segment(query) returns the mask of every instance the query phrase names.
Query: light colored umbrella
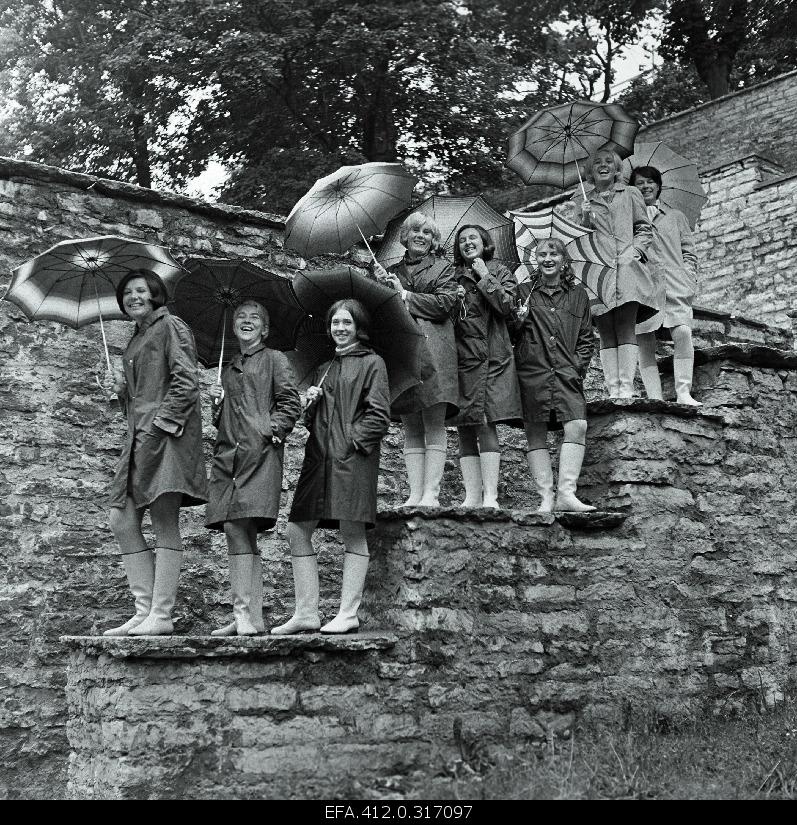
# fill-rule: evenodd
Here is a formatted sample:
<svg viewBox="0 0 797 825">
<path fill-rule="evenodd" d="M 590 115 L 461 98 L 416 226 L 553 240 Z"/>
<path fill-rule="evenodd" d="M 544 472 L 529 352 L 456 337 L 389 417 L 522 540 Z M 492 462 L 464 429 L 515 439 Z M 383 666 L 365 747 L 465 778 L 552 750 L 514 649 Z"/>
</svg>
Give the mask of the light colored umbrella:
<svg viewBox="0 0 797 825">
<path fill-rule="evenodd" d="M 662 174 L 662 189 L 659 199 L 662 204 L 683 212 L 693 230 L 698 219 L 702 208 L 708 198 L 700 180 L 696 164 L 675 152 L 662 142 L 636 143 L 632 155 L 623 162 L 623 178 L 628 183 L 632 170 L 637 167 L 648 166 L 654 167 Z"/>
<path fill-rule="evenodd" d="M 130 272 L 141 269 L 148 270 L 161 277 L 168 291 L 183 269 L 165 247 L 117 236 L 96 237 L 63 241 L 13 270 L 11 283 L 4 297 L 16 305 L 32 320 L 58 321 L 76 329 L 100 321 L 107 367 L 111 370 L 103 320 L 124 319 L 115 297 L 117 285 Z"/>
<path fill-rule="evenodd" d="M 286 221 L 285 247 L 294 251 L 306 258 L 323 253 L 343 253 L 361 238 L 368 245 L 366 237 L 381 233 L 391 218 L 410 205 L 412 192 L 418 180 L 401 163 L 366 163 L 359 165 L 342 167 L 334 173 L 318 180 L 312 187 L 294 206 Z"/>
<path fill-rule="evenodd" d="M 542 109 L 509 137 L 506 165 L 520 176 L 526 184 L 552 185 L 564 190 L 578 182 L 585 193 L 579 165 L 600 148 L 613 149 L 621 158 L 632 154 L 634 138 L 640 126 L 619 104 L 577 100 L 572 102 Z"/>
<path fill-rule="evenodd" d="M 461 226 L 471 224 L 480 225 L 489 232 L 495 247 L 494 258 L 514 272 L 519 264 L 512 220 L 494 209 L 480 196 L 470 196 L 466 197 L 435 195 L 423 202 L 412 210 L 429 216 L 437 225 L 441 232 L 441 246 L 444 254 L 452 258 L 457 232 Z M 400 240 L 400 231 L 407 214 L 392 219 L 385 232 L 377 257 L 380 264 L 387 268 L 401 261 L 405 253 L 405 249 Z"/>
</svg>

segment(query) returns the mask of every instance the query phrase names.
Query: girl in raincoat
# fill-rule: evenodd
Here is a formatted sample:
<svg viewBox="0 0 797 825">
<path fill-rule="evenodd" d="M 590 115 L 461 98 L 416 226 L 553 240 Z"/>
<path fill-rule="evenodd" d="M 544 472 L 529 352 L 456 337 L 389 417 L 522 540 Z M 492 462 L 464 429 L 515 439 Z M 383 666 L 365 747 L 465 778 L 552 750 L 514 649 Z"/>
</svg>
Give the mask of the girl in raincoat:
<svg viewBox="0 0 797 825">
<path fill-rule="evenodd" d="M 122 312 L 137 324 L 135 331 L 123 355 L 123 370 L 115 372 L 114 389 L 127 416 L 128 433 L 110 490 L 110 523 L 120 550 L 129 585 L 135 601 L 136 614 L 121 626 L 106 630 L 104 635 L 167 635 L 173 632 L 172 616 L 182 559 L 182 545 L 178 522 L 179 508 L 204 504 L 208 492 L 202 444 L 202 430 L 195 346 L 192 333 L 183 321 L 171 315 L 166 307 L 167 291 L 159 276 L 143 269 L 129 273 L 117 286 L 116 298 Z M 155 553 L 147 547 L 140 526 L 145 509 L 149 509 L 156 540 Z"/>
<path fill-rule="evenodd" d="M 388 430 L 390 421 L 390 399 L 386 366 L 382 358 L 367 346 L 370 318 L 364 306 L 357 300 L 346 298 L 333 304 L 327 315 L 327 328 L 335 346 L 335 358 L 318 368 L 316 384 L 307 391 L 308 407 L 303 418 L 310 432 L 305 449 L 305 456 L 293 499 L 286 536 L 290 544 L 296 599 L 294 615 L 285 623 L 272 629 L 274 636 L 319 631 L 331 634 L 355 632 L 359 627 L 358 612 L 369 561 L 365 530 L 375 525 L 377 484 L 381 441 Z M 312 535 L 316 527 L 338 528 L 345 545 L 341 601 L 338 615 L 321 628 L 318 610 L 319 585 L 316 553 L 312 543 Z"/>
<path fill-rule="evenodd" d="M 210 480 L 206 525 L 210 529 L 224 531 L 228 547 L 234 621 L 212 632 L 213 636 L 250 635 L 264 632 L 262 609 L 262 564 L 257 545 L 257 533 L 274 527 L 278 515 L 283 474 L 284 442 L 301 412 L 301 404 L 292 371 L 284 353 L 266 347 L 270 319 L 266 307 L 254 301 L 244 301 L 233 312 L 233 329 L 241 350 L 225 370 L 220 384 L 213 385 L 209 391 L 214 401 L 214 423 L 218 429 Z"/>
<path fill-rule="evenodd" d="M 507 268 L 493 259 L 495 247 L 489 232 L 479 225 L 465 225 L 458 230 L 454 247 L 455 277 L 458 283 L 455 329 L 458 353 L 459 413 L 455 421 L 459 433 L 460 461 L 466 496 L 461 506 L 499 508 L 497 497 L 500 463 L 500 454 L 496 425 L 500 423 L 521 426 L 522 414 L 511 342 L 507 322 L 514 313 L 517 284 L 515 277 Z"/>
<path fill-rule="evenodd" d="M 519 305 L 516 326 L 518 336 L 515 355 L 528 447 L 527 458 L 530 472 L 542 501 L 537 512 L 549 512 L 553 510 L 582 512 L 596 509 L 577 500 L 575 493 L 584 455 L 587 426 L 583 383 L 594 349 L 589 298 L 584 288 L 576 282 L 564 243 L 556 237 L 539 241 L 536 251 L 537 268 L 531 280 L 518 285 Z M 560 454 L 557 493 L 554 501 L 553 471 L 546 440 L 548 428 L 563 427 L 564 437 Z"/>
</svg>

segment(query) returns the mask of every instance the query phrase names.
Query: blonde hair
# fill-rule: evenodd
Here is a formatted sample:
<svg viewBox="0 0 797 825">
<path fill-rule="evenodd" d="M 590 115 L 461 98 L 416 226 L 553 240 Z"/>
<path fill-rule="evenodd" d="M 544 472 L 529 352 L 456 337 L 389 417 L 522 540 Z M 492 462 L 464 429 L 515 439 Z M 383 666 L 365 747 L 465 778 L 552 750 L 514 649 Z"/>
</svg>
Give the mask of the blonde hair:
<svg viewBox="0 0 797 825">
<path fill-rule="evenodd" d="M 243 308 L 248 307 L 254 308 L 260 316 L 263 323 L 264 332 L 270 327 L 270 317 L 268 312 L 264 305 L 252 299 L 245 299 L 234 308 L 232 319 L 234 323 L 238 315 Z M 260 336 L 264 338 L 267 337 L 267 333 Z"/>
<path fill-rule="evenodd" d="M 602 147 L 594 152 L 587 161 L 585 168 L 585 175 L 594 183 L 592 172 L 597 159 L 598 155 L 611 154 L 615 169 L 615 182 L 622 180 L 622 160 L 617 152 L 607 147 Z"/>
<path fill-rule="evenodd" d="M 408 216 L 404 221 L 401 227 L 399 241 L 406 249 L 409 232 L 427 226 L 432 230 L 432 240 L 430 248 L 431 253 L 435 251 L 439 248 L 441 239 L 441 231 L 433 219 L 429 216 L 421 212 L 417 211 Z"/>
</svg>

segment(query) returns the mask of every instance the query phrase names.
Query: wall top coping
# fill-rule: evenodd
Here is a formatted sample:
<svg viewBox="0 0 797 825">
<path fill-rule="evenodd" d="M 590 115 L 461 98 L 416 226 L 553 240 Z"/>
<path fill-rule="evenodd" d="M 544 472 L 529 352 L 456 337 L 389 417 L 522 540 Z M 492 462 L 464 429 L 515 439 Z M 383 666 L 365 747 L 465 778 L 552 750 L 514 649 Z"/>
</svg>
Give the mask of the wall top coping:
<svg viewBox="0 0 797 825">
<path fill-rule="evenodd" d="M 718 346 L 695 349 L 695 365 L 699 365 L 719 361 L 731 361 L 742 365 L 776 369 L 797 370 L 797 352 L 778 349 L 768 346 L 753 344 L 724 344 Z M 672 356 L 669 355 L 659 361 L 659 366 L 672 368 Z"/>
<path fill-rule="evenodd" d="M 756 191 L 770 187 L 779 185 L 792 180 L 797 179 L 797 172 L 793 172 L 786 174 L 777 176 L 760 182 L 754 185 L 753 189 Z"/>
<path fill-rule="evenodd" d="M 120 181 L 102 178 L 53 166 L 0 156 L 0 178 L 9 180 L 19 178 L 50 183 L 62 183 L 83 191 L 90 191 L 112 197 L 156 206 L 177 208 L 219 219 L 243 222 L 281 230 L 285 229 L 285 218 L 282 216 L 225 204 L 216 204 L 171 192 L 151 189 Z"/>
<path fill-rule="evenodd" d="M 260 659 L 318 653 L 354 653 L 390 649 L 399 641 L 395 632 L 378 630 L 354 634 L 326 635 L 318 633 L 289 636 L 214 637 L 208 636 L 157 636 L 145 637 L 61 636 L 60 641 L 67 649 L 80 652 L 88 656 L 107 656 L 120 659 L 205 659 L 237 658 Z"/>
<path fill-rule="evenodd" d="M 714 166 L 704 167 L 699 170 L 701 176 L 715 173 L 730 166 L 748 163 L 753 167 L 759 167 L 766 164 L 774 167 L 781 172 L 784 168 L 779 162 L 769 157 L 756 153 L 747 153 L 738 156 L 724 159 Z"/>
<path fill-rule="evenodd" d="M 485 508 L 429 507 L 414 506 L 379 509 L 377 516 L 377 524 L 388 522 L 409 522 L 411 527 L 414 520 L 445 520 L 466 523 L 482 523 L 486 522 L 512 524 L 522 526 L 548 526 L 557 522 L 567 529 L 574 530 L 592 530 L 599 531 L 619 526 L 626 518 L 626 513 L 615 511 L 597 511 L 585 513 L 539 513 L 535 511 Z"/>
<path fill-rule="evenodd" d="M 640 133 L 659 125 L 680 119 L 698 111 L 715 106 L 720 106 L 725 102 L 732 98 L 742 96 L 761 89 L 769 85 L 780 82 L 791 76 L 797 77 L 797 70 L 793 70 L 788 72 L 747 87 L 733 91 L 723 96 L 673 114 L 661 119 L 645 125 L 640 128 Z"/>
</svg>

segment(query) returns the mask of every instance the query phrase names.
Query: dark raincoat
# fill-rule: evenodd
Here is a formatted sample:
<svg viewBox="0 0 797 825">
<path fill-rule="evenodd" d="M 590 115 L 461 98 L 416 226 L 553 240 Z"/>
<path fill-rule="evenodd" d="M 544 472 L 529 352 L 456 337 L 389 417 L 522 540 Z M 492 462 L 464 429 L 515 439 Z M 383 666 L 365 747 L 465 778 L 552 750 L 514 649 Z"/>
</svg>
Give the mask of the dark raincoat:
<svg viewBox="0 0 797 825">
<path fill-rule="evenodd" d="M 519 336 L 515 349 L 516 365 L 525 421 L 550 423 L 553 411 L 559 424 L 567 421 L 586 418 L 586 406 L 583 388 L 583 382 L 593 353 L 594 343 L 588 295 L 580 283 L 568 288 L 564 283 L 551 293 L 541 286 L 532 289 L 532 282 L 525 282 L 518 286 L 518 298 L 523 303 L 531 293 L 528 314 L 518 329 Z"/>
<path fill-rule="evenodd" d="M 119 400 L 128 418 L 128 433 L 109 492 L 110 506 L 123 508 L 129 495 L 136 509 L 146 507 L 164 493 L 183 493 L 181 506 L 196 506 L 207 501 L 207 484 L 202 443 L 202 426 L 194 339 L 189 327 L 162 307 L 150 314 L 136 330 L 123 355 L 126 390 Z"/>
<path fill-rule="evenodd" d="M 366 346 L 358 345 L 350 352 L 335 356 L 322 385 L 322 395 L 305 415 L 305 422 L 310 431 L 289 517 L 292 522 L 317 521 L 319 527 L 338 528 L 340 520 L 362 522 L 369 528 L 374 526 L 376 518 L 377 490 L 381 440 L 388 431 L 390 420 L 390 398 L 386 366 L 383 359 Z M 315 386 L 328 367 L 329 361 L 316 372 Z"/>
<path fill-rule="evenodd" d="M 480 279 L 469 267 L 458 267 L 455 272 L 456 281 L 467 290 L 464 301 L 457 300 L 455 328 L 458 356 L 459 402 L 460 413 L 451 423 L 461 426 L 504 423 L 522 427 L 522 410 L 507 319 L 512 319 L 516 297 L 517 282 L 510 270 L 495 260 L 486 261 L 488 275 Z"/>
<path fill-rule="evenodd" d="M 410 267 L 403 261 L 391 267 L 389 271 L 396 274 L 407 293 L 406 302 L 407 309 L 419 325 L 424 333 L 434 370 L 421 384 L 403 393 L 393 402 L 391 413 L 394 417 L 422 411 L 442 402 L 448 404 L 446 416 L 456 415 L 458 407 L 457 351 L 453 326 L 450 313 L 456 301 L 456 283 L 453 272 L 453 268 L 449 262 L 430 253 L 423 258 L 415 267 Z"/>
<path fill-rule="evenodd" d="M 225 370 L 222 379 L 224 394 L 222 402 L 215 408 L 214 421 L 218 429 L 211 472 L 206 520 L 206 527 L 221 530 L 226 520 L 253 518 L 259 531 L 273 528 L 278 516 L 283 472 L 284 443 L 273 445 L 272 436 L 277 436 L 282 442 L 292 430 L 301 412 L 301 403 L 293 374 L 285 354 L 262 345 L 245 355 L 238 354 Z"/>
</svg>

